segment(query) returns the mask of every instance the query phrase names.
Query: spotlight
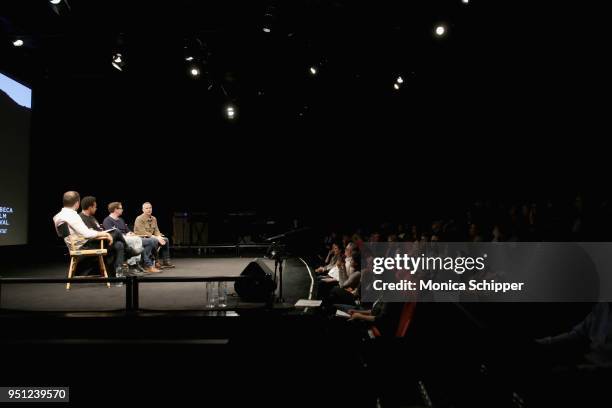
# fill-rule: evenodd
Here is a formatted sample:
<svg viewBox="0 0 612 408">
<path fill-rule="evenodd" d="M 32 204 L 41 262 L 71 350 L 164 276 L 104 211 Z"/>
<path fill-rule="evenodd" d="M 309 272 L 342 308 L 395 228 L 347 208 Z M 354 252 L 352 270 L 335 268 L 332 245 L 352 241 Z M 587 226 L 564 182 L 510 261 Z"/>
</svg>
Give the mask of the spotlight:
<svg viewBox="0 0 612 408">
<path fill-rule="evenodd" d="M 402 77 L 400 76 L 398 76 L 396 80 L 397 84 L 402 84 L 404 82 Z"/>
<path fill-rule="evenodd" d="M 440 37 L 444 36 L 445 35 L 447 30 L 445 26 L 443 25 L 437 25 L 435 29 L 435 34 Z"/>
<path fill-rule="evenodd" d="M 312 75 L 316 75 L 318 71 L 316 67 L 315 66 L 311 66 L 309 69 L 309 70 L 311 74 Z"/>
<path fill-rule="evenodd" d="M 395 90 L 399 90 L 400 88 L 399 84 L 397 83 L 396 82 L 393 86 Z"/>
<path fill-rule="evenodd" d="M 469 2 L 469 0 L 462 0 L 463 5 L 464 4 L 468 4 Z"/>
<path fill-rule="evenodd" d="M 12 43 L 15 47 L 19 47 L 23 46 L 24 43 L 23 40 L 19 39 L 17 39 Z"/>
<path fill-rule="evenodd" d="M 69 13 L 71 10 L 70 4 L 69 4 L 68 0 L 49 0 L 49 3 L 53 11 L 59 16 L 65 15 Z"/>
<path fill-rule="evenodd" d="M 263 19 L 263 31 L 266 33 L 271 33 L 272 30 L 276 23 L 276 7 L 272 5 L 271 5 L 266 8 Z"/>
<path fill-rule="evenodd" d="M 199 69 L 194 67 L 190 69 L 190 74 L 195 77 L 196 77 L 200 74 L 200 70 Z"/>
<path fill-rule="evenodd" d="M 226 106 L 226 115 L 228 119 L 234 119 L 236 115 L 236 111 L 233 105 L 232 106 L 231 104 Z"/>
<path fill-rule="evenodd" d="M 188 56 L 184 58 L 186 59 L 184 60 L 189 61 L 193 61 L 194 57 L 192 56 Z"/>
<path fill-rule="evenodd" d="M 124 66 L 125 66 L 125 62 L 121 53 L 114 53 L 112 57 L 112 66 L 116 68 L 117 70 L 122 71 Z"/>
</svg>

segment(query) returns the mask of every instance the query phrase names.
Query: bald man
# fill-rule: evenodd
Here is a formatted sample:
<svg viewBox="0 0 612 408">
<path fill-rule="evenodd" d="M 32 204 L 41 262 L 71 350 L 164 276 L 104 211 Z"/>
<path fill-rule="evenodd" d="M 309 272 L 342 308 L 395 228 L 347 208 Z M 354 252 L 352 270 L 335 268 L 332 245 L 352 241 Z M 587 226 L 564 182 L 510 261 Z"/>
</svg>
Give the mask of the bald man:
<svg viewBox="0 0 612 408">
<path fill-rule="evenodd" d="M 152 214 L 152 206 L 150 202 L 145 202 L 142 207 L 142 214 L 136 218 L 134 225 L 135 234 L 149 236 L 157 240 L 157 248 L 160 248 L 159 253 L 162 260 L 159 267 L 164 268 L 174 268 L 175 266 L 170 262 L 169 245 L 169 239 L 161 233 L 158 227 L 157 220 Z"/>
</svg>

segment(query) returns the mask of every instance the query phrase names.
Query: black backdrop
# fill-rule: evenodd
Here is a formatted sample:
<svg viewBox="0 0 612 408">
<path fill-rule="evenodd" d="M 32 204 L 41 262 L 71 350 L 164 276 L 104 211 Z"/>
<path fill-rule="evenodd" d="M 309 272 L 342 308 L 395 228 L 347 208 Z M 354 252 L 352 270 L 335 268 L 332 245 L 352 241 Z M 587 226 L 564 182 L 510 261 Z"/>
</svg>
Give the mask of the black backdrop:
<svg viewBox="0 0 612 408">
<path fill-rule="evenodd" d="M 228 98 L 217 87 L 209 92 L 204 81 L 193 81 L 184 74 L 174 39 L 183 35 L 180 19 L 160 26 L 152 19 L 121 16 L 133 48 L 124 73 L 110 68 L 102 19 L 75 19 L 66 37 L 40 51 L 45 56 L 25 61 L 36 63 L 37 70 L 6 61 L 2 64 L 29 77 L 34 91 L 31 164 L 30 238 L 33 243 L 53 240 L 49 219 L 61 207 L 61 192 L 70 189 L 99 197 L 101 219 L 108 201 L 123 200 L 128 220 L 136 216 L 143 201 L 151 201 L 164 229 L 169 229 L 172 211 L 206 211 L 220 213 L 247 209 L 322 226 L 341 220 L 413 219 L 462 210 L 467 202 L 484 195 L 515 200 L 561 195 L 569 200 L 577 191 L 602 193 L 606 173 L 596 129 L 602 111 L 594 97 L 602 85 L 598 26 L 591 22 L 598 10 L 540 3 L 527 13 L 521 4 L 474 4 L 471 13 L 445 8 L 426 1 L 395 12 L 395 2 L 373 8 L 364 3 L 338 3 L 330 9 L 316 7 L 303 16 L 294 15 L 296 44 L 286 39 L 263 40 L 253 31 L 252 6 L 230 19 L 229 10 L 208 37 L 216 62 L 218 85 L 223 82 Z M 430 34 L 431 24 L 441 19 L 452 22 L 447 40 L 438 41 Z M 317 77 L 310 77 L 307 68 L 315 49 L 328 60 Z M 232 123 L 223 117 L 223 106 L 232 98 L 239 113 Z M 391 88 L 398 72 L 407 80 L 400 93 Z M 169 10 L 148 10 L 157 18 Z"/>
</svg>

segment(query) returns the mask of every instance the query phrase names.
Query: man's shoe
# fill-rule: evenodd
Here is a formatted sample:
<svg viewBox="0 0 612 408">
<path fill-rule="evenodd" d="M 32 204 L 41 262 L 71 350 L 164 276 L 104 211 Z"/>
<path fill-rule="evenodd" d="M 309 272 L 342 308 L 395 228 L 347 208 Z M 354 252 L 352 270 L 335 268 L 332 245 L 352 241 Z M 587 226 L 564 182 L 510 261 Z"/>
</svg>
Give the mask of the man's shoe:
<svg viewBox="0 0 612 408">
<path fill-rule="evenodd" d="M 130 269 L 129 272 L 129 276 L 143 276 L 145 274 L 144 271 L 145 270 L 135 269 Z"/>
<path fill-rule="evenodd" d="M 150 267 L 145 268 L 145 272 L 148 273 L 160 273 L 161 271 L 162 270 L 158 269 L 154 266 L 150 266 Z"/>
<path fill-rule="evenodd" d="M 161 268 L 164 269 L 168 269 L 175 268 L 175 265 L 171 264 L 169 260 L 165 260 L 161 265 Z"/>
<path fill-rule="evenodd" d="M 163 268 L 162 267 L 161 263 L 159 261 L 155 261 L 155 267 L 159 269 Z"/>
</svg>

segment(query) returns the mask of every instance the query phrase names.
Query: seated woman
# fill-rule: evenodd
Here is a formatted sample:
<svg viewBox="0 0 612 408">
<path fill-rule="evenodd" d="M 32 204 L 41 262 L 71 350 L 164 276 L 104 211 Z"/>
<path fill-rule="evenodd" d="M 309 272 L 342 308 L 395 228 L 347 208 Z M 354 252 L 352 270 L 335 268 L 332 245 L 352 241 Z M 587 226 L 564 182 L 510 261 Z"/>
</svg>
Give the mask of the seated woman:
<svg viewBox="0 0 612 408">
<path fill-rule="evenodd" d="M 318 274 L 326 274 L 337 264 L 338 258 L 341 258 L 342 254 L 341 244 L 337 243 L 333 243 L 330 252 L 327 257 L 326 261 L 329 261 L 326 265 L 316 268 L 315 271 Z"/>
<path fill-rule="evenodd" d="M 319 276 L 318 279 L 318 283 L 317 292 L 318 298 L 324 301 L 327 300 L 332 289 L 340 284 L 340 281 L 344 282 L 346 279 L 346 271 L 344 258 L 340 255 L 337 259 L 336 264 L 328 271 L 327 275 Z"/>
<path fill-rule="evenodd" d="M 346 265 L 344 261 L 344 257 L 340 254 L 337 259 L 335 265 L 328 271 L 327 275 L 319 276 L 319 283 L 317 287 L 317 294 L 320 299 L 326 302 L 332 289 L 336 287 L 340 284 L 345 282 L 347 278 L 346 273 Z"/>
<path fill-rule="evenodd" d="M 361 259 L 358 254 L 354 254 L 349 260 L 349 270 L 351 271 L 343 282 L 339 282 L 338 286 L 332 288 L 328 297 L 325 301 L 326 303 L 336 305 L 344 305 L 351 306 L 348 308 L 354 308 L 360 296 L 361 268 Z"/>
</svg>

